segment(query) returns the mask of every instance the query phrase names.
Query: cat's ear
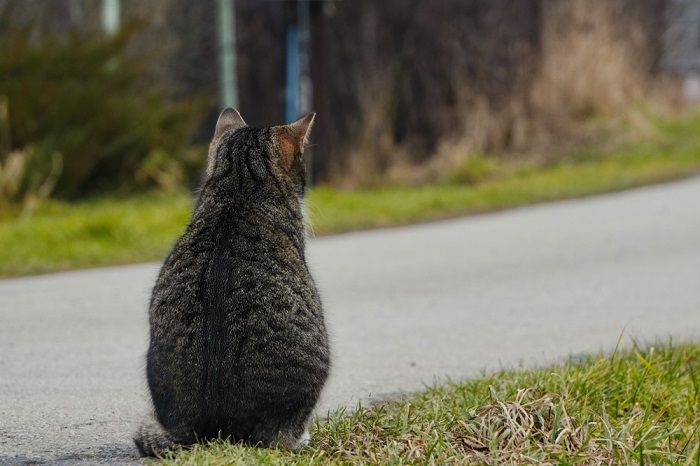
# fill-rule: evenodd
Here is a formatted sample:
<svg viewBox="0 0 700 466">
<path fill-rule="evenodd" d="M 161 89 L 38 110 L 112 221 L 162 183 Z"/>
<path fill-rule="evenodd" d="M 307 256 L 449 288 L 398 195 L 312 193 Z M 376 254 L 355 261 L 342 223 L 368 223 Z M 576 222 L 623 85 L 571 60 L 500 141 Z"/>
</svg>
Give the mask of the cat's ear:
<svg viewBox="0 0 700 466">
<path fill-rule="evenodd" d="M 316 114 L 312 112 L 292 123 L 286 126 L 290 129 L 290 132 L 295 139 L 300 151 L 303 153 L 304 147 L 308 142 L 310 133 L 314 123 Z"/>
<path fill-rule="evenodd" d="M 228 107 L 221 112 L 217 121 L 213 139 L 215 140 L 221 137 L 225 133 L 229 131 L 238 129 L 247 126 L 245 122 L 238 111 L 230 107 Z"/>
<path fill-rule="evenodd" d="M 281 156 L 287 167 L 291 166 L 296 152 L 303 153 L 305 145 L 308 143 L 309 136 L 315 119 L 316 114 L 312 112 L 292 123 L 278 127 L 277 136 L 277 145 Z"/>
</svg>

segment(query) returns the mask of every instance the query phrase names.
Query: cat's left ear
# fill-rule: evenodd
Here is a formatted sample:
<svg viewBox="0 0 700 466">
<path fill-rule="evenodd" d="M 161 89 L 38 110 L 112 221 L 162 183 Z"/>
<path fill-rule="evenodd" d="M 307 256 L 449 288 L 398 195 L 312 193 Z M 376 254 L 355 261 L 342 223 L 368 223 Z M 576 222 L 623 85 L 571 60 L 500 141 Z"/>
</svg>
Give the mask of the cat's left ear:
<svg viewBox="0 0 700 466">
<path fill-rule="evenodd" d="M 238 111 L 233 108 L 229 107 L 221 112 L 217 121 L 213 139 L 215 140 L 221 137 L 224 133 L 247 126 L 247 125 Z"/>
<path fill-rule="evenodd" d="M 308 143 L 309 137 L 315 118 L 316 114 L 312 112 L 292 123 L 287 125 L 278 126 L 277 137 L 277 143 L 280 154 L 286 165 L 290 167 L 297 152 L 303 153 L 305 145 Z"/>
</svg>

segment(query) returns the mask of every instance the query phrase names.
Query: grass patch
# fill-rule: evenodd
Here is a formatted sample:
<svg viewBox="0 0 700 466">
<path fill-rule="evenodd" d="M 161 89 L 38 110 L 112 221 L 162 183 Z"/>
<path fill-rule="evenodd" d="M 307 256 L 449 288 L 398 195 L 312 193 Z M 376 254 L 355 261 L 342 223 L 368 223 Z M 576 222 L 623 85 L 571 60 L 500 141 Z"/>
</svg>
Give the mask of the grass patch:
<svg viewBox="0 0 700 466">
<path fill-rule="evenodd" d="M 162 461 L 162 465 L 303 464 L 591 464 L 700 464 L 700 344 L 673 345 L 669 343 L 644 350 L 636 349 L 611 356 L 598 356 L 542 369 L 500 372 L 477 379 L 435 387 L 416 395 L 348 413 L 336 412 L 328 418 L 314 421 L 311 427 L 311 444 L 299 453 L 256 448 L 220 441 L 170 453 Z"/>
<path fill-rule="evenodd" d="M 339 191 L 327 188 L 318 188 L 310 195 L 307 203 L 317 233 L 332 233 L 362 229 L 399 225 L 520 206 L 539 202 L 557 200 L 613 191 L 670 180 L 698 172 L 700 168 L 700 114 L 690 117 L 674 119 L 655 120 L 656 134 L 647 141 L 628 144 L 615 150 L 588 148 L 550 165 L 514 168 L 506 164 L 489 163 L 482 157 L 466 159 L 464 164 L 447 177 L 448 183 L 413 187 L 400 186 L 358 191 Z"/>
<path fill-rule="evenodd" d="M 592 149 L 580 152 L 552 165 L 515 168 L 478 159 L 469 161 L 442 184 L 414 187 L 400 186 L 358 191 L 340 191 L 321 186 L 310 192 L 307 203 L 316 235 L 406 224 L 617 190 L 677 178 L 700 170 L 700 114 L 692 117 L 655 121 L 656 133 L 648 142 L 629 144 L 615 151 Z M 85 267 L 130 263 L 161 259 L 186 224 L 192 204 L 191 197 L 185 193 L 143 195 L 130 198 L 100 198 L 69 204 L 51 201 L 43 205 L 30 217 L 22 218 L 10 212 L 0 213 L 0 276 L 22 275 Z"/>
<path fill-rule="evenodd" d="M 0 276 L 31 274 L 76 268 L 130 263 L 161 259 L 170 247 L 187 222 L 192 203 L 189 195 L 178 193 L 169 195 L 158 194 L 127 198 L 102 198 L 70 204 L 51 202 L 43 204 L 35 214 L 27 218 L 15 218 L 0 220 Z"/>
</svg>

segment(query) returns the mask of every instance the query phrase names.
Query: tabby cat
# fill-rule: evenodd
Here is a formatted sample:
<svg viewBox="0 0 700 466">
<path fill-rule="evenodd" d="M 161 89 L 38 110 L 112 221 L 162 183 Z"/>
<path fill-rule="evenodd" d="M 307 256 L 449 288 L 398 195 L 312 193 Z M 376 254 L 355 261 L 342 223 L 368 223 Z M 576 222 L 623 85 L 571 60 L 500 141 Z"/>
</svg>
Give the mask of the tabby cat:
<svg viewBox="0 0 700 466">
<path fill-rule="evenodd" d="M 147 376 L 155 415 L 140 427 L 134 440 L 142 455 L 154 455 L 176 444 L 188 445 L 197 441 L 220 437 L 269 447 L 296 448 L 309 439 L 305 428 L 329 373 L 329 348 L 320 298 L 305 259 L 305 233 L 302 207 L 306 176 L 303 150 L 316 114 L 310 114 L 289 125 L 258 128 L 248 127 L 236 110 L 228 108 L 220 114 L 209 150 L 206 175 L 189 224 L 170 252 L 159 273 L 150 302 L 150 343 L 147 356 Z"/>
</svg>

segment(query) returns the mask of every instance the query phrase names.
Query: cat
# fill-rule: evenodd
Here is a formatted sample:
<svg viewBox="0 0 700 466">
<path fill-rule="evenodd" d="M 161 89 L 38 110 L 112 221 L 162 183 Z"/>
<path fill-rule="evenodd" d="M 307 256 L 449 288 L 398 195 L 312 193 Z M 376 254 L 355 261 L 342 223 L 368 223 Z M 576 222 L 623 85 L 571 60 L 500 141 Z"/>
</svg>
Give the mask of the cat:
<svg viewBox="0 0 700 466">
<path fill-rule="evenodd" d="M 314 120 L 313 112 L 289 125 L 258 128 L 248 127 L 237 111 L 228 107 L 219 117 L 209 150 L 205 178 L 189 223 L 163 263 L 152 293 L 149 312 L 150 343 L 147 355 L 147 378 L 155 415 L 141 425 L 133 440 L 143 456 L 154 456 L 177 444 L 187 446 L 201 440 L 221 438 L 269 447 L 295 449 L 309 439 L 306 426 L 330 371 L 330 354 L 321 301 L 305 259 L 305 233 L 302 206 L 306 182 L 304 147 Z"/>
</svg>

